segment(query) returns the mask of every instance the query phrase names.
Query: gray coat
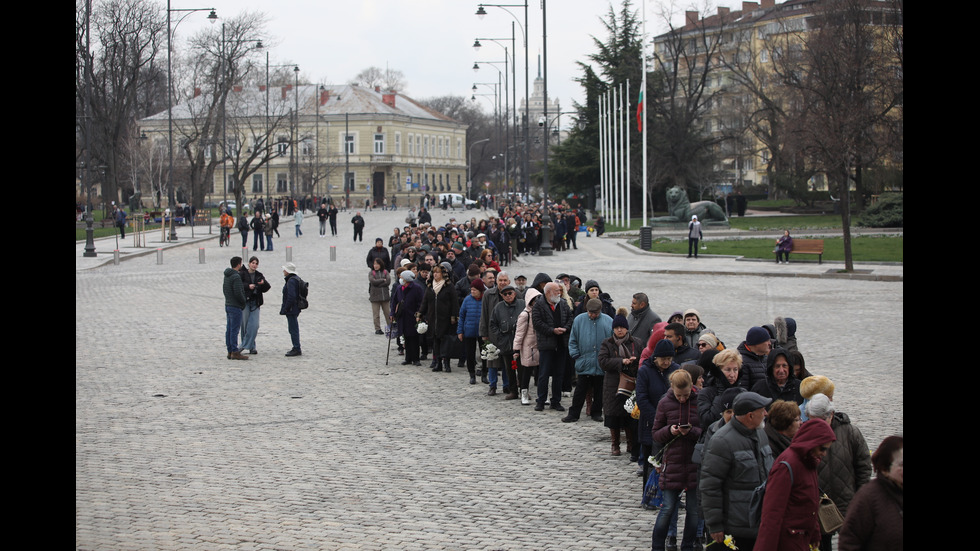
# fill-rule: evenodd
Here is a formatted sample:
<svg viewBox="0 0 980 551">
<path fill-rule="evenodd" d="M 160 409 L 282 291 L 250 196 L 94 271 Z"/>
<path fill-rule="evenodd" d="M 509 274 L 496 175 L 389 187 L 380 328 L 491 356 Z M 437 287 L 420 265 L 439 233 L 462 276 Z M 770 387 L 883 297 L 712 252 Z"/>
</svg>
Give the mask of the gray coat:
<svg viewBox="0 0 980 551">
<path fill-rule="evenodd" d="M 711 533 L 722 531 L 733 536 L 755 538 L 758 532 L 758 526 L 753 526 L 750 520 L 750 501 L 754 489 L 766 480 L 773 463 L 773 459 L 767 436 L 762 428 L 748 429 L 737 417 L 720 429 L 710 440 L 703 458 L 699 485 L 706 532 Z"/>
<path fill-rule="evenodd" d="M 369 270 L 369 300 L 372 302 L 386 302 L 390 301 L 390 291 L 391 279 L 388 271 L 377 272 L 373 270 Z"/>
<path fill-rule="evenodd" d="M 526 306 L 523 300 L 515 298 L 513 302 L 509 304 L 502 300 L 498 302 L 489 318 L 489 334 L 490 340 L 500 351 L 510 351 L 514 349 L 514 339 L 519 316 Z"/>
</svg>

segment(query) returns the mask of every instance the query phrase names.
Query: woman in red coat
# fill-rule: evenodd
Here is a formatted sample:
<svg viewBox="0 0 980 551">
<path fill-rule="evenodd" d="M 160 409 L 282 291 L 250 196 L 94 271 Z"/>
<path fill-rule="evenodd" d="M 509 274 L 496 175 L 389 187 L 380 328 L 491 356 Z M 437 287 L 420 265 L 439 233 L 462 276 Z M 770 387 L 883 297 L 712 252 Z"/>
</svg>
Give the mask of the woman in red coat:
<svg viewBox="0 0 980 551">
<path fill-rule="evenodd" d="M 687 490 L 685 523 L 681 549 L 687 551 L 694 550 L 698 521 L 698 501 L 697 497 L 698 467 L 692 460 L 694 448 L 701 435 L 699 416 L 697 410 L 697 399 L 690 375 L 685 370 L 676 370 L 670 376 L 670 388 L 659 401 L 652 429 L 653 440 L 665 447 L 660 474 L 660 485 L 664 495 L 664 503 L 658 514 L 653 533 L 653 551 L 664 550 L 671 518 L 679 503 L 681 492 Z"/>
<path fill-rule="evenodd" d="M 763 505 L 762 518 L 754 551 L 808 551 L 811 544 L 819 545 L 822 536 L 817 516 L 819 497 L 817 466 L 836 438 L 828 423 L 815 418 L 804 423 L 794 437 L 789 447 L 775 460 L 769 473 Z"/>
</svg>

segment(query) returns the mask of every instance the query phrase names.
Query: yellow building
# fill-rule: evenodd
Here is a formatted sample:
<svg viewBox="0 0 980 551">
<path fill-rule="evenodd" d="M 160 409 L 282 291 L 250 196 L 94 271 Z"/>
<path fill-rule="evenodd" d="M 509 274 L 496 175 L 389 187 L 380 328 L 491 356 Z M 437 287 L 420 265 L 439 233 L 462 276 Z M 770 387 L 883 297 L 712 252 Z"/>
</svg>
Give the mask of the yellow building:
<svg viewBox="0 0 980 551">
<path fill-rule="evenodd" d="M 247 201 L 262 197 L 331 197 L 336 203 L 348 196 L 353 207 L 363 206 L 367 199 L 377 206 L 395 199 L 399 206 L 414 204 L 426 193 L 466 190 L 466 125 L 430 109 L 404 95 L 352 85 L 321 86 L 303 85 L 274 87 L 267 92 L 264 87 L 237 87 L 228 95 L 224 133 L 229 153 L 228 161 L 216 163 L 211 189 L 205 191 L 215 202 L 233 194 L 240 175 L 244 175 L 243 190 Z M 194 98 L 174 108 L 175 165 L 183 160 L 182 141 L 198 123 Z M 140 121 L 141 130 L 166 144 L 167 115 L 165 111 Z M 273 144 L 271 160 L 256 170 L 266 138 Z M 212 149 L 203 145 L 208 160 Z"/>
</svg>

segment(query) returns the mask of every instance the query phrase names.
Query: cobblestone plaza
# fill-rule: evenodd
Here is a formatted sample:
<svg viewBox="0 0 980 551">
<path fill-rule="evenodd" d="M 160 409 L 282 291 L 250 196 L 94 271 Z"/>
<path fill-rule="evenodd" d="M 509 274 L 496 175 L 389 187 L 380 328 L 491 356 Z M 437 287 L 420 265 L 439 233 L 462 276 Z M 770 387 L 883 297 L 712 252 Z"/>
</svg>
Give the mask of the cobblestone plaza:
<svg viewBox="0 0 980 551">
<path fill-rule="evenodd" d="M 445 374 L 401 364 L 393 346 L 386 366 L 387 338 L 374 334 L 368 299 L 365 257 L 376 236 L 386 238 L 404 223 L 404 211 L 366 213 L 365 242 L 351 243 L 350 211 L 339 215 L 340 236 L 318 238 L 315 217 L 307 215 L 303 238 L 294 238 L 292 220 L 283 220 L 274 252 L 257 252 L 261 270 L 273 284 L 263 310 L 256 355 L 244 362 L 225 359 L 222 272 L 240 248 L 218 248 L 217 237 L 164 250 L 162 263 L 124 248 L 125 262 L 76 270 L 76 549 L 373 549 L 600 550 L 648 548 L 656 513 L 639 509 L 641 482 L 626 458 L 609 456 L 609 430 L 589 420 L 564 425 L 555 411 L 535 412 L 515 401 L 485 396 L 485 385 L 469 385 L 464 369 Z M 887 435 L 903 432 L 903 268 L 859 265 L 897 280 L 877 281 L 827 276 L 828 263 L 773 264 L 704 256 L 700 260 L 639 253 L 617 238 L 590 238 L 580 235 L 577 249 L 546 257 L 523 257 L 506 269 L 511 275 L 566 272 L 597 281 L 619 306 L 629 306 L 632 293 L 645 291 L 660 316 L 692 307 L 701 311 L 703 321 L 730 347 L 737 346 L 750 326 L 770 323 L 779 314 L 797 319 L 799 344 L 811 373 L 827 375 L 836 383 L 835 405 L 850 416 L 872 447 Z M 310 283 L 310 308 L 299 317 L 303 356 L 284 358 L 290 344 L 285 318 L 278 314 L 287 246 L 302 277 Z M 110 241 L 100 241 L 100 255 L 111 251 Z M 436 211 L 434 222 L 445 222 L 450 214 Z"/>
</svg>

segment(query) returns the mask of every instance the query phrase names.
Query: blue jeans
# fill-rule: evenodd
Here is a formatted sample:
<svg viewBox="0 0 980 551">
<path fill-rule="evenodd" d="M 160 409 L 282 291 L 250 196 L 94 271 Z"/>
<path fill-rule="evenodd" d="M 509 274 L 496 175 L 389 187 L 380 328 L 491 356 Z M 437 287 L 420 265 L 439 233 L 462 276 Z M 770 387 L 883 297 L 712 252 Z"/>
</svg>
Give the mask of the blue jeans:
<svg viewBox="0 0 980 551">
<path fill-rule="evenodd" d="M 266 238 L 266 249 L 264 250 L 273 251 L 273 240 L 271 235 L 267 235 Z"/>
<path fill-rule="evenodd" d="M 539 367 L 537 383 L 537 405 L 543 405 L 547 398 L 548 386 L 548 379 L 551 378 L 552 395 L 551 400 L 551 407 L 559 406 L 562 395 L 562 380 L 565 367 L 565 350 L 561 348 L 554 350 L 539 350 Z"/>
<path fill-rule="evenodd" d="M 489 387 L 494 389 L 497 387 L 498 377 L 498 371 L 501 372 L 504 387 L 509 389 L 514 390 L 509 383 L 508 370 L 506 367 L 501 369 L 490 367 L 488 371 L 488 375 Z M 502 353 L 500 357 L 504 357 Z"/>
<path fill-rule="evenodd" d="M 242 322 L 242 309 L 234 306 L 230 306 L 226 305 L 226 347 L 229 354 L 238 350 L 238 338 Z"/>
<path fill-rule="evenodd" d="M 247 248 L 248 236 L 249 231 L 245 230 L 246 231 L 240 231 L 240 234 L 242 238 L 242 249 Z"/>
<path fill-rule="evenodd" d="M 295 231 L 296 237 L 302 236 L 302 232 L 301 227 L 299 224 L 296 224 L 295 227 Z"/>
<path fill-rule="evenodd" d="M 253 250 L 257 250 L 257 249 L 261 248 L 261 250 L 265 250 L 265 236 L 264 232 L 260 231 L 255 231 L 253 241 Z"/>
<path fill-rule="evenodd" d="M 663 492 L 664 500 L 663 505 L 658 513 L 653 533 L 652 551 L 660 551 L 665 549 L 665 542 L 672 519 L 678 510 L 681 490 L 665 490 Z M 686 515 L 681 550 L 686 551 L 692 551 L 697 535 L 698 519 L 698 501 L 696 488 L 686 492 L 685 511 Z"/>
<path fill-rule="evenodd" d="M 246 306 L 242 311 L 241 344 L 241 349 L 246 350 L 251 350 L 256 348 L 256 338 L 260 320 L 260 308 L 256 305 L 255 301 L 249 301 Z"/>
<path fill-rule="evenodd" d="M 286 315 L 288 329 L 292 344 L 293 349 L 301 350 L 299 334 L 298 315 L 290 315 Z"/>
</svg>

